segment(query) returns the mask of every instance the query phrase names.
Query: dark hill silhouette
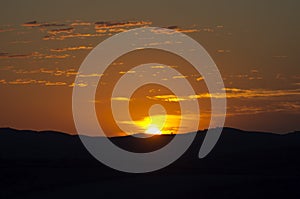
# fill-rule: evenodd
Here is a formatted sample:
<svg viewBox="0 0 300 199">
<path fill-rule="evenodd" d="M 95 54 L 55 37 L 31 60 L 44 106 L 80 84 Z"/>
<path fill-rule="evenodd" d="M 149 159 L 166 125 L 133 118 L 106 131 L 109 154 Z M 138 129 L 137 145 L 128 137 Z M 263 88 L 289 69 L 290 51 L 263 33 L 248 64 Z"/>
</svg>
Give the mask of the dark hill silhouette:
<svg viewBox="0 0 300 199">
<path fill-rule="evenodd" d="M 224 128 L 220 139 L 211 153 L 205 159 L 198 159 L 198 153 L 206 131 L 197 132 L 196 138 L 190 148 L 181 158 L 171 165 L 161 170 L 145 174 L 129 174 L 116 171 L 101 164 L 88 153 L 81 143 L 78 136 L 51 131 L 43 131 L 39 132 L 26 130 L 17 130 L 3 127 L 0 131 L 0 198 L 123 198 L 300 198 L 300 144 L 300 132 L 293 132 L 282 135 L 262 132 L 248 132 L 230 128 Z M 140 152 L 150 151 L 158 148 L 169 142 L 174 135 L 163 135 L 145 139 L 139 139 L 128 136 L 110 138 L 113 142 L 119 146 L 128 150 Z M 92 139 L 104 139 L 98 137 Z"/>
</svg>

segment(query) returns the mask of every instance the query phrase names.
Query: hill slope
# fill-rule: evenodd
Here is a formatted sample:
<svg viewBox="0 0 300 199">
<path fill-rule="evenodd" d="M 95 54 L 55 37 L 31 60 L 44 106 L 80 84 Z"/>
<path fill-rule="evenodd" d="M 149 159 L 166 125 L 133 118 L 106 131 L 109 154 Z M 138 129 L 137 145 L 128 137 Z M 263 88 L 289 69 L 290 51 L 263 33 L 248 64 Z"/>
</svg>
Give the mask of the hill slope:
<svg viewBox="0 0 300 199">
<path fill-rule="evenodd" d="M 202 198 L 260 198 L 300 198 L 300 193 L 298 186 L 300 182 L 300 133 L 296 132 L 283 135 L 259 132 L 247 132 L 230 128 L 224 128 L 220 140 L 210 154 L 205 159 L 198 159 L 197 155 L 206 132 L 202 131 L 197 132 L 196 138 L 190 148 L 181 158 L 171 165 L 159 171 L 146 174 L 127 174 L 113 170 L 101 164 L 90 155 L 80 142 L 79 137 L 51 131 L 40 132 L 28 131 L 20 131 L 2 127 L 0 131 L 0 172 L 1 198 L 79 198 L 94 197 L 113 198 L 117 197 L 128 198 Z M 169 142 L 173 138 L 172 134 L 164 136 L 158 136 L 148 139 L 138 139 L 130 137 L 116 137 L 110 139 L 116 144 L 121 147 L 132 151 L 143 152 L 154 150 Z M 101 140 L 103 138 L 93 138 Z"/>
</svg>

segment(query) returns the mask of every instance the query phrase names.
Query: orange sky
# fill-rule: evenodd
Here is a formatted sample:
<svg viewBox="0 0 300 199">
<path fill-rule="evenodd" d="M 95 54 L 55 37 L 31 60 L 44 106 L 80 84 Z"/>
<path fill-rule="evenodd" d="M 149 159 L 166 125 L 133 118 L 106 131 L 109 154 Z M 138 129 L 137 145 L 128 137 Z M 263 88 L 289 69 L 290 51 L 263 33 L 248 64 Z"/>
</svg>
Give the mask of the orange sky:
<svg viewBox="0 0 300 199">
<path fill-rule="evenodd" d="M 225 125 L 248 130 L 258 130 L 280 132 L 299 130 L 300 102 L 300 88 L 299 45 L 300 41 L 298 23 L 299 13 L 295 8 L 297 3 L 287 2 L 284 6 L 277 0 L 271 5 L 254 1 L 242 4 L 236 1 L 211 5 L 207 3 L 200 4 L 195 2 L 183 4 L 176 0 L 171 5 L 154 1 L 147 6 L 136 1 L 129 4 L 116 6 L 111 2 L 106 2 L 104 7 L 95 2 L 94 6 L 85 4 L 78 1 L 73 1 L 73 11 L 69 10 L 68 1 L 50 1 L 42 4 L 38 1 L 31 0 L 26 2 L 6 2 L 0 9 L 1 16 L 0 25 L 0 127 L 42 130 L 50 129 L 76 134 L 71 109 L 73 83 L 79 66 L 88 53 L 100 42 L 112 35 L 132 28 L 148 26 L 168 27 L 187 34 L 204 46 L 219 68 L 225 84 L 228 100 L 228 112 Z M 114 73 L 108 71 L 108 74 L 122 74 L 124 67 L 145 61 L 155 59 L 167 65 L 177 67 L 186 74 L 186 79 L 199 85 L 196 98 L 199 102 L 202 109 L 200 129 L 206 128 L 209 120 L 209 97 L 217 97 L 208 95 L 202 78 L 193 76 L 193 71 L 186 71 L 186 63 L 171 55 L 155 51 L 151 52 L 134 52 L 115 61 Z M 163 103 L 169 115 L 168 122 L 165 132 L 176 132 L 178 109 L 176 100 L 172 100 L 172 93 L 166 90 L 158 91 L 158 86 L 145 87 L 135 93 L 134 99 L 130 102 L 134 118 L 140 123 L 149 116 L 147 109 L 154 103 Z M 97 112 L 106 110 L 107 106 L 100 99 L 108 96 L 100 96 L 108 87 L 99 88 L 97 92 L 96 105 Z M 120 135 L 119 130 L 112 125 L 112 118 L 106 116 L 103 123 L 110 135 Z M 110 80 L 118 76 L 107 76 Z M 156 8 L 156 13 L 148 11 Z M 146 91 L 148 98 L 143 98 Z M 114 99 L 121 101 L 125 99 Z M 181 96 L 183 101 L 185 96 Z"/>
</svg>

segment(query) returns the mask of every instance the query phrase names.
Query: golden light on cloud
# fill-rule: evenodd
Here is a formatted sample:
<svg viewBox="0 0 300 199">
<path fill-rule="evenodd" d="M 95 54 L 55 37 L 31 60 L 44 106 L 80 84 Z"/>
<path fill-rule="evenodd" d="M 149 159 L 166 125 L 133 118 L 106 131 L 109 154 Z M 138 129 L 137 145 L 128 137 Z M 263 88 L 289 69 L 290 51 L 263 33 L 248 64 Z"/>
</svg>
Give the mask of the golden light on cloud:
<svg viewBox="0 0 300 199">
<path fill-rule="evenodd" d="M 115 98 L 111 98 L 111 100 L 120 101 L 130 101 L 130 99 L 125 97 L 113 97 Z"/>
<path fill-rule="evenodd" d="M 90 22 L 86 22 L 76 21 L 78 22 L 74 22 L 69 25 L 73 26 L 89 26 L 92 24 Z"/>
<path fill-rule="evenodd" d="M 94 47 L 88 46 L 77 46 L 75 47 L 60 48 L 58 49 L 50 49 L 51 52 L 62 52 L 69 51 L 84 50 L 90 50 Z"/>
</svg>

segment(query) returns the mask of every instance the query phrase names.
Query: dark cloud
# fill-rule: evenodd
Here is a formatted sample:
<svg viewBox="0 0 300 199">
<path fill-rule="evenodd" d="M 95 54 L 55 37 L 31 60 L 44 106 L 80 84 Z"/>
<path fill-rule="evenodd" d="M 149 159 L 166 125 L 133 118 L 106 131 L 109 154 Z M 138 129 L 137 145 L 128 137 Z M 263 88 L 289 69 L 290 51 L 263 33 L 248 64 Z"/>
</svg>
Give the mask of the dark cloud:
<svg viewBox="0 0 300 199">
<path fill-rule="evenodd" d="M 24 23 L 23 22 L 22 26 L 27 27 L 57 27 L 66 26 L 65 24 L 53 23 L 40 23 L 36 21 L 32 21 Z"/>
<path fill-rule="evenodd" d="M 166 28 L 171 29 L 178 29 L 178 26 L 169 26 Z"/>
<path fill-rule="evenodd" d="M 74 30 L 74 28 L 72 27 L 68 28 L 64 28 L 58 29 L 49 30 L 48 33 L 51 34 L 67 33 L 72 33 Z"/>
<path fill-rule="evenodd" d="M 4 53 L 0 53 L 0 59 L 11 58 L 26 58 L 31 56 L 31 54 L 14 54 Z"/>
<path fill-rule="evenodd" d="M 0 55 L 0 57 L 6 57 L 10 54 L 6 53 L 1 52 Z"/>
<path fill-rule="evenodd" d="M 39 27 L 41 24 L 36 21 L 31 21 L 29 22 L 23 23 L 22 26 L 27 27 Z"/>
</svg>

